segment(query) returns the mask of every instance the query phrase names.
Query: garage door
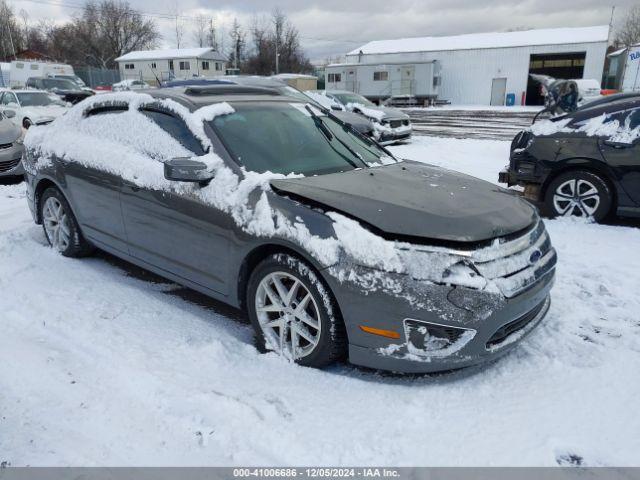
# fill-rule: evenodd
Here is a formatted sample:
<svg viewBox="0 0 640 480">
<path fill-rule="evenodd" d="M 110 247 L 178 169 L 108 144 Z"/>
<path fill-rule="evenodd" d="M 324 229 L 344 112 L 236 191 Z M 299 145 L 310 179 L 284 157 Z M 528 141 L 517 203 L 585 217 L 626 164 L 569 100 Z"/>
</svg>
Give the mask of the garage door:
<svg viewBox="0 0 640 480">
<path fill-rule="evenodd" d="M 530 62 L 529 73 L 541 74 L 560 79 L 579 79 L 583 77 L 586 52 L 579 52 L 577 53 L 547 54 L 536 54 L 530 56 Z M 540 83 L 533 81 L 530 76 L 528 80 L 526 100 L 526 105 L 544 105 L 544 99 L 540 92 Z"/>
</svg>

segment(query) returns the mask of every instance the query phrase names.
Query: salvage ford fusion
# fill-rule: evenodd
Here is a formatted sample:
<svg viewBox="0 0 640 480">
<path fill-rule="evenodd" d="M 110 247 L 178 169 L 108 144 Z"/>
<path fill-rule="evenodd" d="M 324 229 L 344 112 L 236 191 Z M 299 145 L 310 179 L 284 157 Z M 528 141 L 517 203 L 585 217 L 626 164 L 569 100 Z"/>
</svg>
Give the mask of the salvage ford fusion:
<svg viewBox="0 0 640 480">
<path fill-rule="evenodd" d="M 391 154 L 326 111 L 266 87 L 221 85 L 96 96 L 81 103 L 48 126 L 31 128 L 25 140 L 28 199 L 35 221 L 42 224 L 48 242 L 64 256 L 85 256 L 97 247 L 222 301 L 246 310 L 254 327 L 259 349 L 274 351 L 302 365 L 321 367 L 346 357 L 354 364 L 402 372 L 424 372 L 453 369 L 476 364 L 507 352 L 539 323 L 548 310 L 556 260 L 546 229 L 533 208 L 505 190 L 475 178 L 420 163 L 394 160 Z"/>
</svg>

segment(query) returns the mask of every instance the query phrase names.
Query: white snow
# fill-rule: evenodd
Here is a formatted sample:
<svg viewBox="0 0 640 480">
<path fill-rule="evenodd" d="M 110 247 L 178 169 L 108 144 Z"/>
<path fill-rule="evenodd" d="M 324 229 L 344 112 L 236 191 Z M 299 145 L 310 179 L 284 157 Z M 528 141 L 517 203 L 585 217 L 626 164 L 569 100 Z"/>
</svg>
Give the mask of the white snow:
<svg viewBox="0 0 640 480">
<path fill-rule="evenodd" d="M 575 44 L 597 42 L 607 42 L 609 35 L 609 25 L 587 27 L 569 28 L 555 28 L 506 32 L 480 33 L 451 36 L 402 38 L 398 39 L 373 41 L 351 51 L 346 55 L 371 54 L 378 54 L 431 51 L 472 50 L 478 49 L 549 45 Z"/>
<path fill-rule="evenodd" d="M 640 391 L 640 343 L 639 298 L 640 229 L 621 226 L 604 226 L 569 220 L 546 222 L 560 259 L 549 316 L 511 354 L 474 374 L 433 378 L 386 376 L 344 365 L 321 371 L 296 366 L 272 354 L 259 355 L 252 345 L 250 328 L 234 311 L 200 296 L 102 255 L 76 261 L 61 257 L 46 246 L 42 229 L 32 223 L 24 196 L 24 185 L 0 187 L 0 419 L 0 460 L 15 465 L 465 465 L 554 465 L 568 455 L 578 455 L 587 466 L 640 465 L 640 416 L 635 414 Z M 494 183 L 508 156 L 509 142 L 416 137 L 411 144 L 391 148 L 396 154 L 480 176 Z"/>
</svg>

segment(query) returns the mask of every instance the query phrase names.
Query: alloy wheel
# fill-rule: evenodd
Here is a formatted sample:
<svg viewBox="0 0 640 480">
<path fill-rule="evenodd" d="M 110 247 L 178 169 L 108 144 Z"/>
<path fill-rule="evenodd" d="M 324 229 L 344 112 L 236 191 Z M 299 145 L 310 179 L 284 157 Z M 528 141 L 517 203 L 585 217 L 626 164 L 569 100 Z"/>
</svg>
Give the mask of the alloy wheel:
<svg viewBox="0 0 640 480">
<path fill-rule="evenodd" d="M 66 251 L 69 246 L 71 238 L 71 232 L 69 226 L 69 217 L 65 211 L 61 202 L 56 197 L 50 197 L 45 200 L 43 211 L 43 220 L 48 239 L 53 247 L 60 252 Z"/>
<path fill-rule="evenodd" d="M 567 216 L 575 215 L 586 217 L 592 217 L 597 210 L 600 204 L 600 195 L 595 185 L 588 181 L 583 179 L 571 179 L 557 186 L 553 196 L 553 205 L 558 215 Z"/>
<path fill-rule="evenodd" d="M 320 310 L 313 296 L 300 279 L 289 273 L 278 271 L 266 275 L 259 284 L 255 296 L 255 308 L 259 323 L 265 337 L 268 347 L 288 358 L 294 360 L 302 358 L 310 354 L 320 342 L 321 326 Z"/>
</svg>

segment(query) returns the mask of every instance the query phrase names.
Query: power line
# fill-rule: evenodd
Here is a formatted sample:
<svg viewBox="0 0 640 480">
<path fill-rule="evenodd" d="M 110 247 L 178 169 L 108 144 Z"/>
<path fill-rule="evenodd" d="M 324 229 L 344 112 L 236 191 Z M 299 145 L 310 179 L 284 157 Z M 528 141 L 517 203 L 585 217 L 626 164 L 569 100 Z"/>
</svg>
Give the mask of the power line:
<svg viewBox="0 0 640 480">
<path fill-rule="evenodd" d="M 189 15 L 173 14 L 165 12 L 152 12 L 139 10 L 131 8 L 131 11 L 142 16 L 166 20 L 173 20 L 180 19 L 192 21 L 199 21 L 199 17 Z M 21 0 L 21 1 L 39 4 L 55 6 L 80 10 L 84 10 L 87 4 L 74 3 L 67 1 L 39 0 Z M 301 34 L 300 38 L 305 40 L 318 41 L 330 43 L 359 44 L 365 43 L 361 41 L 313 37 L 303 36 Z"/>
</svg>

